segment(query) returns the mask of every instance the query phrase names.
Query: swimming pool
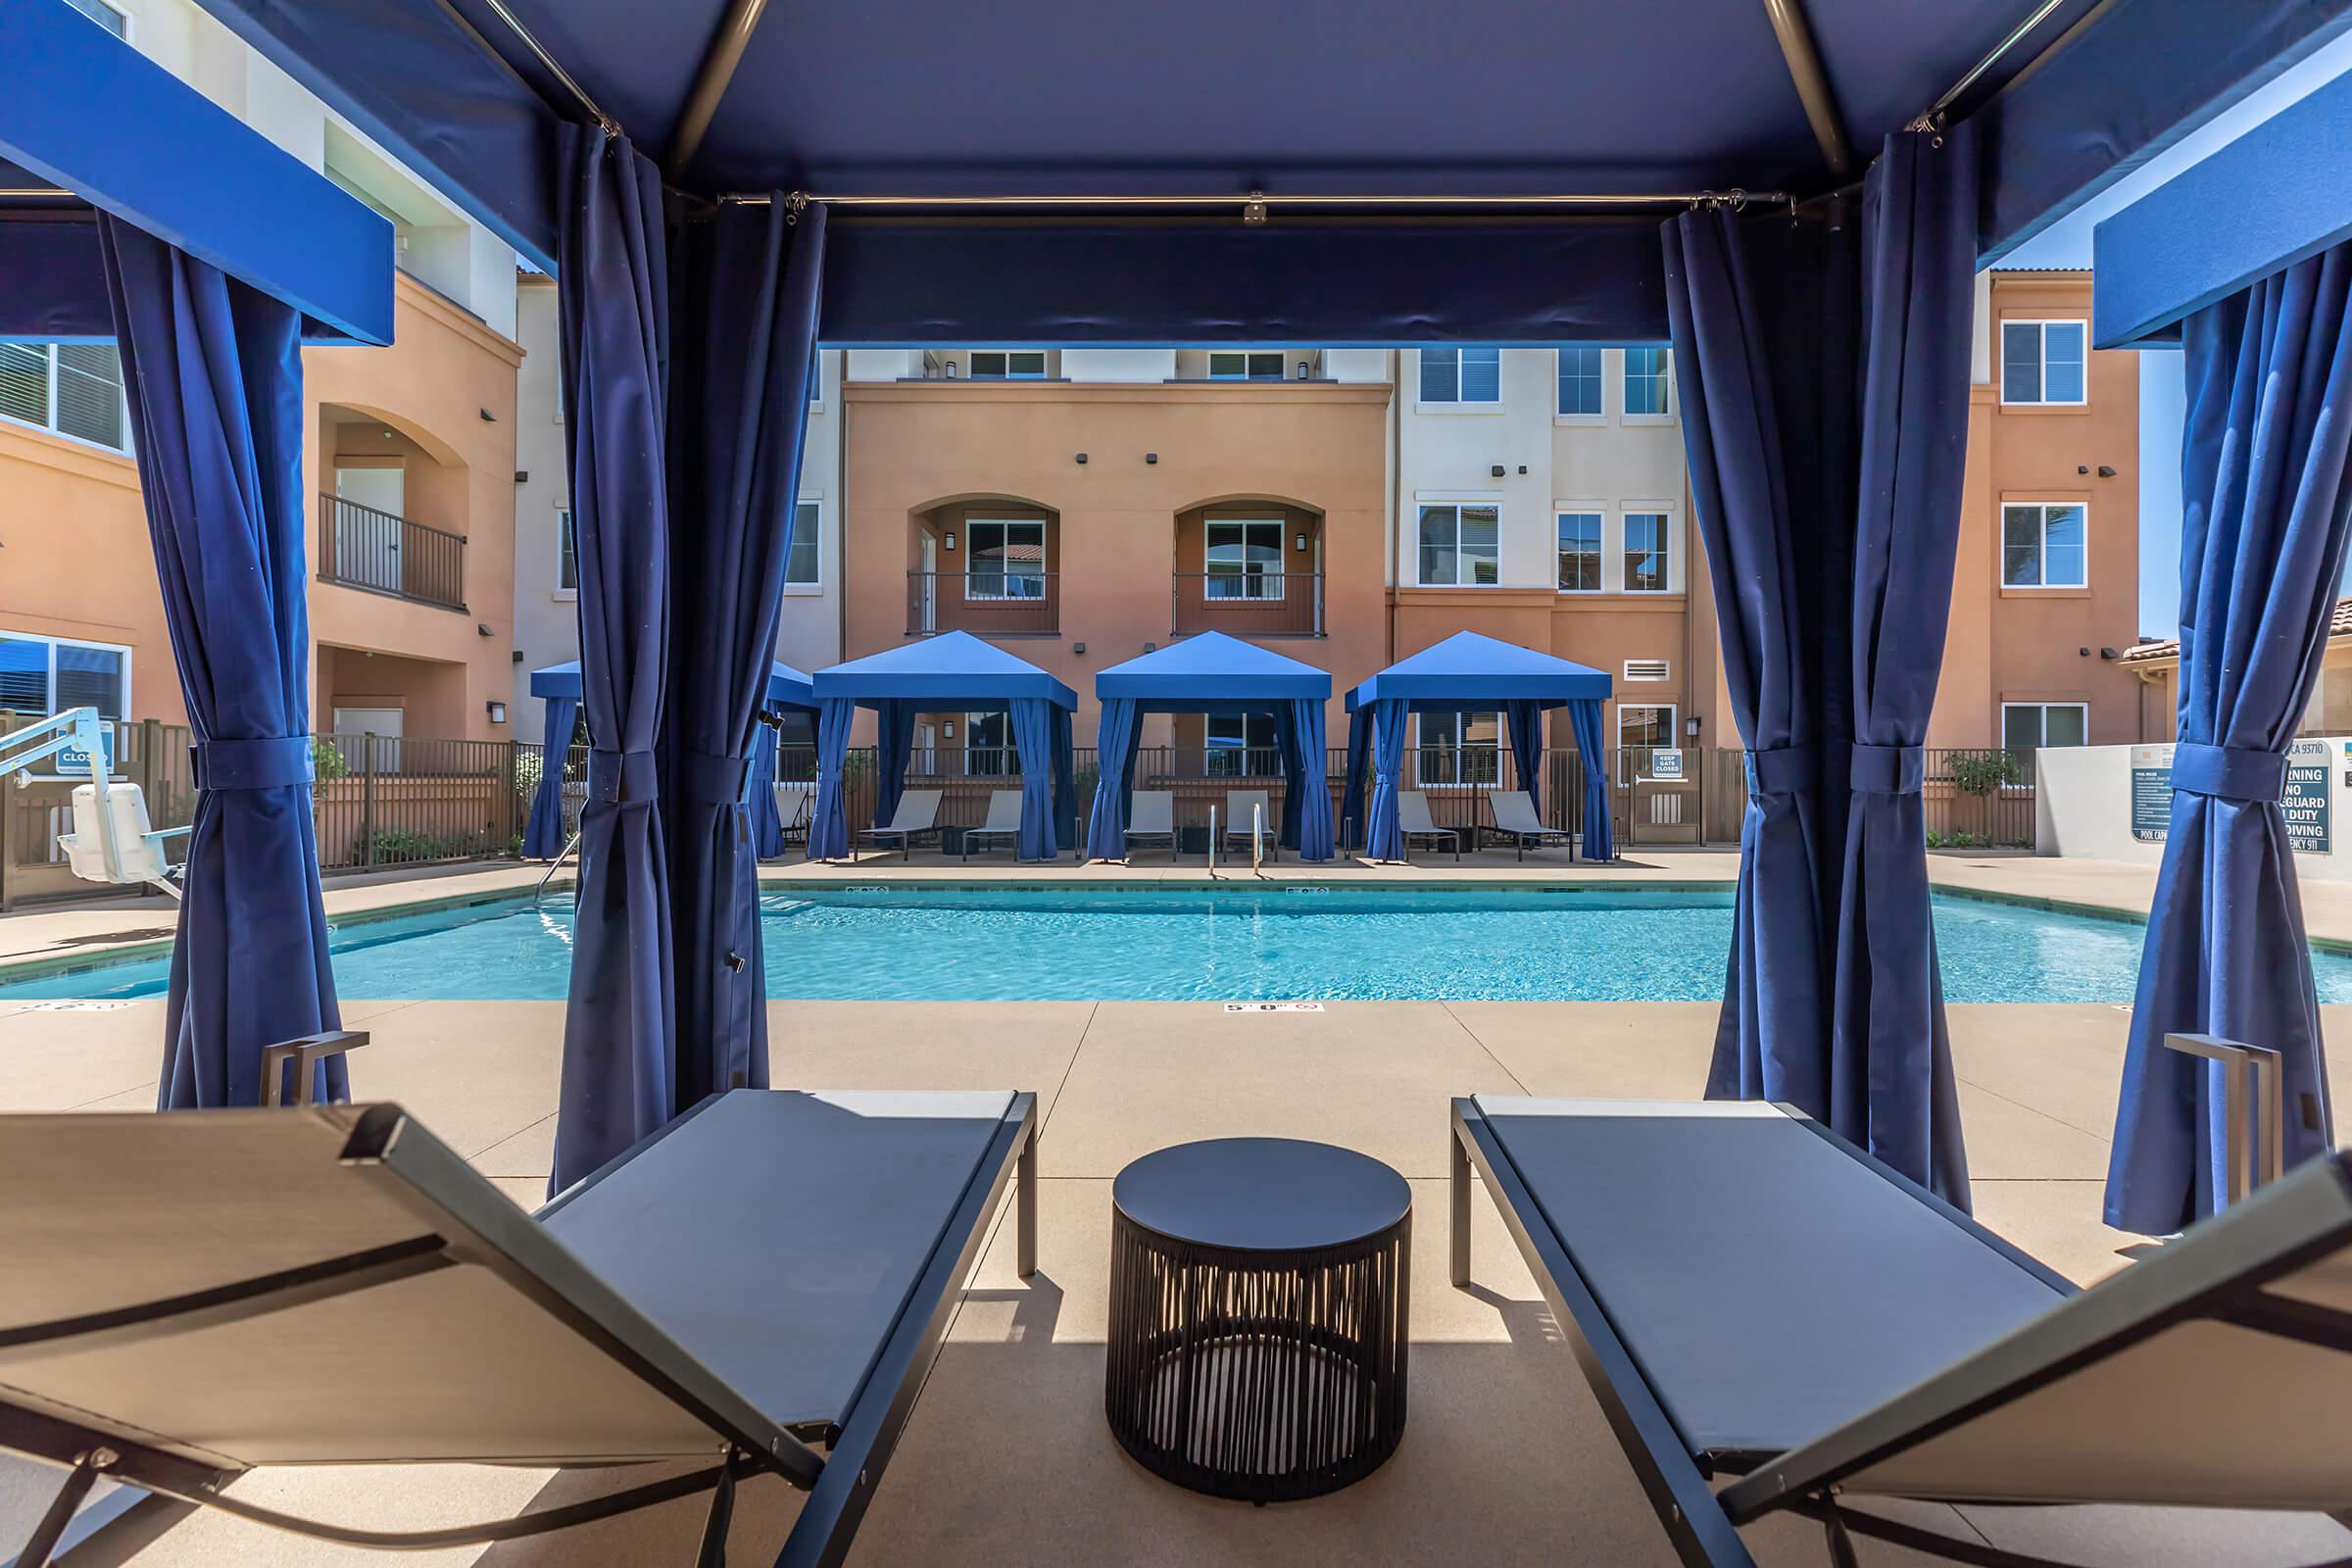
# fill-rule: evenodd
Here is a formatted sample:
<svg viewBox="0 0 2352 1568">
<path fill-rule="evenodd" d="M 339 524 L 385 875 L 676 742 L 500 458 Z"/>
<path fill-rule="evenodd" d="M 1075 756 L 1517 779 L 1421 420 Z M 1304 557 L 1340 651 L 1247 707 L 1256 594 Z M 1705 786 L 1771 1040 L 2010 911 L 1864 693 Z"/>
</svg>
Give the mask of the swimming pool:
<svg viewBox="0 0 2352 1568">
<path fill-rule="evenodd" d="M 1455 888 L 1449 889 L 943 887 L 770 889 L 762 903 L 768 996 L 778 998 L 907 1000 L 1719 1000 L 1732 927 L 1732 894 L 1725 888 Z M 346 999 L 562 999 L 566 994 L 572 910 L 568 899 L 479 904 L 338 927 L 332 936 L 338 986 Z M 2143 934 L 2140 924 L 1937 894 L 1934 910 L 1947 1000 L 1955 1002 L 2130 1002 Z M 162 995 L 167 962 L 152 958 L 0 985 L 0 1002 Z M 2313 956 L 2322 1001 L 2352 1001 L 2352 957 L 2323 952 Z"/>
</svg>

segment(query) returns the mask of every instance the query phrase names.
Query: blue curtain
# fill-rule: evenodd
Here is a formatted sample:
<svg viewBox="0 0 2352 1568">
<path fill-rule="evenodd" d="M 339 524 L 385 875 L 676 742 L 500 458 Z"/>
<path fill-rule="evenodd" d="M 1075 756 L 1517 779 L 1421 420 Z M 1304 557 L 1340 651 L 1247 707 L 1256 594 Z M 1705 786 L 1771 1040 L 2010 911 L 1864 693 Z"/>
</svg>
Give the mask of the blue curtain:
<svg viewBox="0 0 2352 1568">
<path fill-rule="evenodd" d="M 2291 849 L 2279 806 L 2286 753 L 2317 682 L 2352 524 L 2352 246 L 2338 245 L 2200 312 L 2183 324 L 2188 406 L 2183 456 L 2180 690 L 2171 822 L 2143 952 L 2105 1197 L 2106 1223 L 2142 1234 L 2169 1234 L 2212 1212 L 2227 1190 L 2220 1069 L 2161 1048 L 2166 1033 L 2208 1033 L 2279 1051 L 2285 1075 L 2284 1157 L 2289 1167 L 2333 1146 L 2321 1031 Z"/>
<path fill-rule="evenodd" d="M 562 696 L 545 699 L 542 752 L 542 778 L 535 794 L 526 826 L 522 854 L 525 858 L 554 859 L 564 848 L 563 790 L 571 738 L 576 722 L 579 699 Z"/>
<path fill-rule="evenodd" d="M 658 755 L 668 658 L 670 535 L 663 460 L 668 301 L 660 174 L 624 138 L 588 126 L 560 126 L 563 208 L 559 285 L 570 488 L 578 559 L 582 678 L 592 745 L 581 825 L 581 860 L 551 1194 L 566 1188 L 666 1123 L 678 1111 L 669 873 L 660 810 Z"/>
<path fill-rule="evenodd" d="M 1056 855 L 1054 799 L 1056 769 L 1051 713 L 1054 706 L 1042 699 L 1022 698 L 1009 703 L 1009 726 L 1022 770 L 1022 801 L 1018 849 L 1020 858 L 1032 860 L 1052 859 Z"/>
<path fill-rule="evenodd" d="M 1543 750 L 1543 709 L 1534 701 L 1511 701 L 1502 706 L 1519 788 L 1527 793 L 1538 818 L 1542 819 L 1544 791 L 1541 776 L 1541 761 Z"/>
<path fill-rule="evenodd" d="M 1902 132 L 1887 139 L 1857 204 L 1847 198 L 1800 223 L 1717 210 L 1684 214 L 1665 228 L 1666 276 L 1695 509 L 1715 586 L 1728 691 L 1750 757 L 1735 936 L 1708 1097 L 1789 1101 L 1957 1205 L 1968 1205 L 1966 1169 L 1927 897 L 1920 752 L 1948 618 L 1966 438 L 1977 170 L 1975 136 L 1966 124 L 1933 137 Z"/>
<path fill-rule="evenodd" d="M 877 826 L 894 820 L 906 787 L 915 727 L 916 704 L 907 700 L 890 699 L 877 703 L 877 801 L 874 819 Z"/>
<path fill-rule="evenodd" d="M 1056 846 L 1076 847 L 1079 843 L 1076 816 L 1078 807 L 1073 739 L 1073 713 L 1054 705 L 1050 710 L 1053 779 L 1052 792 Z"/>
<path fill-rule="evenodd" d="M 706 220 L 679 225 L 672 253 L 673 358 L 669 411 L 672 644 L 664 710 L 663 833 L 669 856 L 678 1049 L 676 1105 L 682 1109 L 727 1087 L 766 1087 L 768 1074 L 757 850 L 747 797 L 760 707 L 764 703 L 795 519 L 818 312 L 826 210 L 820 205 L 797 211 L 780 193 L 770 205 L 724 204 Z"/>
<path fill-rule="evenodd" d="M 103 212 L 96 220 L 160 589 L 194 741 L 196 801 L 169 983 L 158 1109 L 259 1105 L 261 1053 L 269 1044 L 340 1027 L 321 896 L 314 816 L 302 467 L 303 403 L 298 313 Z M 310 1099 L 348 1100 L 349 1084 L 340 1057 L 301 1091 Z"/>
<path fill-rule="evenodd" d="M 1296 852 L 1298 848 L 1300 797 L 1302 789 L 1299 740 L 1288 701 L 1279 702 L 1270 715 L 1274 722 L 1277 767 L 1285 785 L 1280 808 L 1277 814 L 1275 840 L 1278 847 Z"/>
<path fill-rule="evenodd" d="M 820 702 L 817 729 L 817 785 L 807 848 L 808 858 L 823 860 L 844 858 L 849 853 L 845 792 L 845 765 L 855 710 L 853 701 L 829 697 Z"/>
<path fill-rule="evenodd" d="M 1370 710 L 1364 709 L 1350 714 L 1347 761 L 1341 814 L 1345 847 L 1357 850 L 1365 844 L 1367 837 L 1365 783 L 1372 738 L 1372 719 Z"/>
<path fill-rule="evenodd" d="M 1405 745 L 1406 704 L 1385 699 L 1358 710 L 1359 722 L 1368 717 L 1372 725 L 1372 757 L 1374 780 L 1367 817 L 1365 847 L 1367 856 L 1374 860 L 1397 860 L 1403 858 L 1404 846 L 1400 827 L 1398 794 L 1402 786 L 1401 773 Z"/>
<path fill-rule="evenodd" d="M 1099 776 L 1091 809 L 1086 848 L 1090 859 L 1125 859 L 1132 781 L 1132 763 L 1140 721 L 1135 703 L 1128 699 L 1104 699 L 1100 716 L 1097 753 Z"/>
<path fill-rule="evenodd" d="M 1608 773 L 1608 756 L 1602 740 L 1602 707 L 1600 699 L 1575 699 L 1564 705 L 1584 774 L 1585 797 L 1579 853 L 1589 861 L 1606 862 L 1614 858 L 1610 812 L 1611 788 Z"/>
<path fill-rule="evenodd" d="M 1290 737 L 1298 762 L 1290 776 L 1284 817 L 1286 847 L 1297 850 L 1303 860 L 1326 861 L 1335 854 L 1335 834 L 1327 773 L 1328 767 L 1324 703 L 1311 699 L 1291 699 L 1279 718 L 1277 732 Z"/>
<path fill-rule="evenodd" d="M 763 860 L 781 855 L 785 847 L 784 825 L 777 811 L 774 793 L 779 734 L 770 724 L 760 723 L 756 734 L 746 803 L 749 812 L 755 857 Z"/>
</svg>

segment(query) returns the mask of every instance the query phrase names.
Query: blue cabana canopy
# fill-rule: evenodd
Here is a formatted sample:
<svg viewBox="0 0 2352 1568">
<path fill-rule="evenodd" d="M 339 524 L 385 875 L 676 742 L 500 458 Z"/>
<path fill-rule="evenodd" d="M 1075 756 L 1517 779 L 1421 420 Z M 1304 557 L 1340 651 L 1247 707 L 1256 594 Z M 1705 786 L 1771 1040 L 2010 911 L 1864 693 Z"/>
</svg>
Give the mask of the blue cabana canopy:
<svg viewBox="0 0 2352 1568">
<path fill-rule="evenodd" d="M 1074 841 L 1074 775 L 1070 723 L 1077 694 L 1050 673 L 966 632 L 954 631 L 816 671 L 811 680 L 818 708 L 818 785 L 809 844 L 810 858 L 838 858 L 849 852 L 843 778 L 854 708 L 865 707 L 879 715 L 877 822 L 891 819 L 904 792 L 917 712 L 930 711 L 1006 711 L 1024 782 L 1018 854 L 1025 859 L 1053 858 L 1063 842 Z"/>
<path fill-rule="evenodd" d="M 1503 711 L 1518 778 L 1540 813 L 1543 793 L 1536 782 L 1543 745 L 1541 712 L 1565 707 L 1587 777 L 1583 852 L 1587 860 L 1612 859 L 1605 753 L 1602 748 L 1600 705 L 1612 694 L 1611 679 L 1604 671 L 1469 631 L 1461 631 L 1390 666 L 1357 685 L 1345 699 L 1350 722 L 1348 767 L 1342 816 L 1355 825 L 1350 841 L 1363 844 L 1373 858 L 1394 859 L 1403 856 L 1397 807 L 1404 749 L 1404 718 L 1410 711 Z M 1375 780 L 1368 811 L 1364 806 L 1363 777 L 1368 757 Z"/>
<path fill-rule="evenodd" d="M 544 702 L 542 775 L 526 824 L 522 854 L 527 858 L 549 859 L 564 852 L 562 792 L 564 769 L 563 752 L 574 728 L 583 691 L 580 662 L 568 661 L 532 670 L 529 685 L 530 695 Z M 770 832 L 775 813 L 768 786 L 773 782 L 774 751 L 772 741 L 762 745 L 747 777 L 748 800 L 763 855 L 780 852 L 780 823 Z M 781 662 L 772 663 L 763 705 L 771 710 L 818 710 L 809 675 Z"/>
<path fill-rule="evenodd" d="M 1102 705 L 1098 754 L 1101 770 L 1090 822 L 1087 852 L 1092 858 L 1125 858 L 1128 808 L 1143 712 L 1269 713 L 1276 720 L 1277 750 L 1286 784 L 1278 841 L 1309 860 L 1328 860 L 1333 853 L 1333 827 L 1326 775 L 1325 709 L 1333 686 L 1328 672 L 1212 630 L 1100 671 L 1095 688 Z"/>
</svg>

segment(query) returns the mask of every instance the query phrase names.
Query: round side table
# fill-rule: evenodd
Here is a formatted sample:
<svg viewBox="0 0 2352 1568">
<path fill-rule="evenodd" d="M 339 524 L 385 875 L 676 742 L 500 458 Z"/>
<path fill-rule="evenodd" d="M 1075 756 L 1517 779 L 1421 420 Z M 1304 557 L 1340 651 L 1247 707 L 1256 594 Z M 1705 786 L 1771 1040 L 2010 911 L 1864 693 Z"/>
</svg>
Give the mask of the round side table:
<svg viewBox="0 0 2352 1568">
<path fill-rule="evenodd" d="M 1396 1449 L 1406 1418 L 1410 1190 L 1403 1178 L 1380 1161 L 1331 1146 L 1282 1139 L 1230 1139 L 1180 1145 L 1128 1164 L 1115 1181 L 1105 1406 L 1112 1432 L 1135 1460 L 1163 1478 L 1203 1494 L 1263 1503 L 1323 1495 L 1367 1476 Z"/>
</svg>

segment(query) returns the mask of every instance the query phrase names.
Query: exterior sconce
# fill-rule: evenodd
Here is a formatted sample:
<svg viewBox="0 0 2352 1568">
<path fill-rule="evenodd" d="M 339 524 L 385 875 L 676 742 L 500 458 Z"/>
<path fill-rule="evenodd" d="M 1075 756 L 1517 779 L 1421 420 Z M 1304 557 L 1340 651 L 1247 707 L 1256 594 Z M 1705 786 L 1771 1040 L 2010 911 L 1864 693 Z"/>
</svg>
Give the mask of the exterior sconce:
<svg viewBox="0 0 2352 1568">
<path fill-rule="evenodd" d="M 486 704 L 489 722 L 502 725 L 508 721 L 508 703 L 491 699 Z"/>
<path fill-rule="evenodd" d="M 1301 381 L 1306 380 L 1308 376 L 1309 366 L 1305 360 L 1301 359 L 1295 367 L 1295 378 Z"/>
<path fill-rule="evenodd" d="M 1308 549 L 1307 538 L 1304 533 L 1296 534 L 1295 545 L 1295 550 L 1299 553 L 1303 553 Z"/>
<path fill-rule="evenodd" d="M 954 553 L 956 549 L 956 535 L 952 529 L 945 533 L 944 546 L 945 552 Z"/>
<path fill-rule="evenodd" d="M 956 379 L 958 374 L 958 366 L 956 361 L 952 358 L 946 361 L 946 369 L 945 373 L 947 379 Z"/>
<path fill-rule="evenodd" d="M 1159 462 L 1157 452 L 1150 452 L 1146 454 L 1145 460 L 1148 466 L 1154 466 Z"/>
<path fill-rule="evenodd" d="M 1075 454 L 1075 463 L 1082 466 L 1088 464 L 1089 458 L 1087 453 L 1082 452 Z"/>
<path fill-rule="evenodd" d="M 956 734 L 956 724 L 952 721 L 945 721 L 942 726 L 942 739 L 953 740 Z"/>
<path fill-rule="evenodd" d="M 1686 735 L 1694 738 L 1698 736 L 1701 730 L 1701 718 L 1693 714 L 1686 720 Z"/>
</svg>

